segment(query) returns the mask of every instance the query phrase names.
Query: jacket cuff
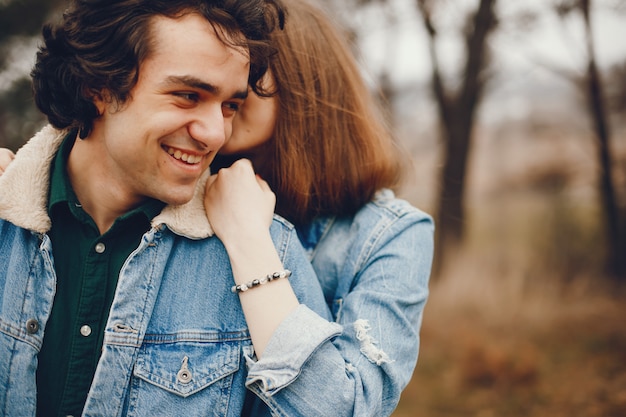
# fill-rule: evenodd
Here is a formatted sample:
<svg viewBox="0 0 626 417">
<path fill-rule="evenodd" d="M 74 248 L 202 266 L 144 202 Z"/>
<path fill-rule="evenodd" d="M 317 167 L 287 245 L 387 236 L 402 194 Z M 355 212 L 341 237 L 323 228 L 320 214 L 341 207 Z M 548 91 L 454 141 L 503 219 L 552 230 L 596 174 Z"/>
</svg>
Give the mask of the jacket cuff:
<svg viewBox="0 0 626 417">
<path fill-rule="evenodd" d="M 246 382 L 247 387 L 255 385 L 268 396 L 272 396 L 297 378 L 306 362 L 317 349 L 329 340 L 342 333 L 342 326 L 324 319 L 302 304 L 283 321 L 274 333 L 265 349 L 263 357 L 259 360 L 246 356 L 248 371 Z"/>
</svg>

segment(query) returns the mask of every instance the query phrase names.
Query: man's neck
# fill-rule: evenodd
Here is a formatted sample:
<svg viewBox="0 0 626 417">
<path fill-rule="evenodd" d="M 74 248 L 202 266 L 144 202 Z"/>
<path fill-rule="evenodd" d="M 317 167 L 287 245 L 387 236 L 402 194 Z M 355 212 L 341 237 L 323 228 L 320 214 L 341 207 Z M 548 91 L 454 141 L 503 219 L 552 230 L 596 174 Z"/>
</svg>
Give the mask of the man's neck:
<svg viewBox="0 0 626 417">
<path fill-rule="evenodd" d="M 113 224 L 117 218 L 139 205 L 142 200 L 129 198 L 129 194 L 125 191 L 123 185 L 107 168 L 107 161 L 102 158 L 105 153 L 98 149 L 98 143 L 94 141 L 77 139 L 71 151 L 67 164 L 67 169 L 72 187 L 82 207 L 92 218 L 96 224 L 101 234 L 105 233 Z"/>
</svg>

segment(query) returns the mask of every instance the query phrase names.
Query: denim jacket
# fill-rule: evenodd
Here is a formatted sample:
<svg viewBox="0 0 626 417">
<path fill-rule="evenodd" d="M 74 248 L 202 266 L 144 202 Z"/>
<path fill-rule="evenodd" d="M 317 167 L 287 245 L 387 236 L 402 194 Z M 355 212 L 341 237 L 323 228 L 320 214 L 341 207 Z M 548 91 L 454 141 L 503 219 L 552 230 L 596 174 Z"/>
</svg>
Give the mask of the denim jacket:
<svg viewBox="0 0 626 417">
<path fill-rule="evenodd" d="M 321 355 L 314 355 L 299 377 L 300 382 L 307 380 L 318 390 L 318 401 L 312 404 L 296 400 L 300 394 L 295 384 L 286 387 L 269 399 L 261 395 L 276 416 L 335 416 L 382 417 L 391 415 L 398 403 L 402 391 L 410 381 L 417 359 L 419 347 L 419 335 L 424 307 L 429 293 L 428 285 L 433 255 L 433 221 L 429 215 L 413 207 L 407 202 L 396 198 L 390 190 L 381 190 L 372 201 L 359 210 L 353 218 L 321 218 L 298 230 L 299 236 L 310 257 L 335 320 L 344 327 L 342 334 L 331 343 L 320 346 Z M 269 415 L 257 408 L 253 415 Z M 336 396 L 328 395 L 328 389 L 336 390 Z M 339 364 L 335 367 L 329 366 L 334 360 Z M 324 382 L 319 381 L 320 375 L 324 375 Z"/>
<path fill-rule="evenodd" d="M 123 265 L 106 327 L 102 352 L 84 409 L 84 416 L 240 416 L 247 385 L 265 399 L 288 386 L 296 397 L 276 399 L 278 408 L 293 409 L 287 402 L 314 403 L 319 401 L 318 387 L 330 381 L 328 370 L 343 365 L 336 362 L 342 356 L 324 357 L 327 349 L 336 350 L 330 340 L 341 332 L 340 326 L 332 322 L 314 273 L 291 225 L 277 217 L 271 227 L 271 235 L 285 267 L 292 270 L 291 284 L 302 304 L 278 327 L 260 360 L 256 359 L 238 297 L 230 289 L 233 283 L 229 260 L 223 245 L 212 233 L 202 206 L 203 181 L 200 181 L 195 199 L 183 206 L 167 207 L 153 220 L 151 228 Z M 51 228 L 46 208 L 50 163 L 65 133 L 46 127 L 18 152 L 15 160 L 0 179 L 0 416 L 35 416 L 37 356 L 54 299 L 56 278 L 51 243 L 46 233 Z M 316 381 L 300 379 L 302 373 L 316 375 Z M 309 370 L 321 362 L 325 368 Z M 337 396 L 333 389 L 327 389 L 330 396 Z"/>
</svg>

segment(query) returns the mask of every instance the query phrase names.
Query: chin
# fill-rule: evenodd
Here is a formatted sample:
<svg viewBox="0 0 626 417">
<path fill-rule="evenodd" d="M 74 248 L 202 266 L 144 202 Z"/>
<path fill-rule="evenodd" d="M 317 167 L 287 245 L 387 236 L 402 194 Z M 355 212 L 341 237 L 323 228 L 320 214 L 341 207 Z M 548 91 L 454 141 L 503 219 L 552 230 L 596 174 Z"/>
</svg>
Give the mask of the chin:
<svg viewBox="0 0 626 417">
<path fill-rule="evenodd" d="M 254 147 L 249 141 L 247 142 L 244 140 L 239 140 L 236 138 L 231 137 L 219 150 L 219 153 L 223 155 L 232 155 L 241 153 Z"/>
<path fill-rule="evenodd" d="M 222 147 L 221 149 L 220 147 L 219 153 L 220 155 L 224 155 L 226 156 L 235 154 L 239 152 L 241 150 L 230 148 L 232 147 Z"/>
<path fill-rule="evenodd" d="M 193 199 L 195 192 L 195 185 L 192 189 L 190 186 L 189 190 L 182 190 L 174 194 L 164 194 L 159 197 L 155 197 L 159 200 L 169 205 L 177 206 L 186 204 Z M 178 187 L 183 188 L 182 185 Z"/>
</svg>

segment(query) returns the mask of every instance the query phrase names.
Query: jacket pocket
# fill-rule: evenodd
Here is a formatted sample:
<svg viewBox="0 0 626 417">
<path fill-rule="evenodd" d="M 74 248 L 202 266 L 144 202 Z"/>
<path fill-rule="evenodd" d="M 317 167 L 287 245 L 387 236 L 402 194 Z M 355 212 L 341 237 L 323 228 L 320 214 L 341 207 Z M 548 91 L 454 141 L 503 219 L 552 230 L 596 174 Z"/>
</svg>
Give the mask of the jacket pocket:
<svg viewBox="0 0 626 417">
<path fill-rule="evenodd" d="M 239 402 L 239 397 L 243 398 L 244 392 L 245 369 L 240 369 L 241 365 L 245 366 L 242 356 L 245 349 L 242 341 L 194 342 L 154 343 L 144 344 L 140 349 L 133 373 L 128 404 L 131 414 L 139 416 L 160 415 L 229 415 L 228 409 Z"/>
</svg>

